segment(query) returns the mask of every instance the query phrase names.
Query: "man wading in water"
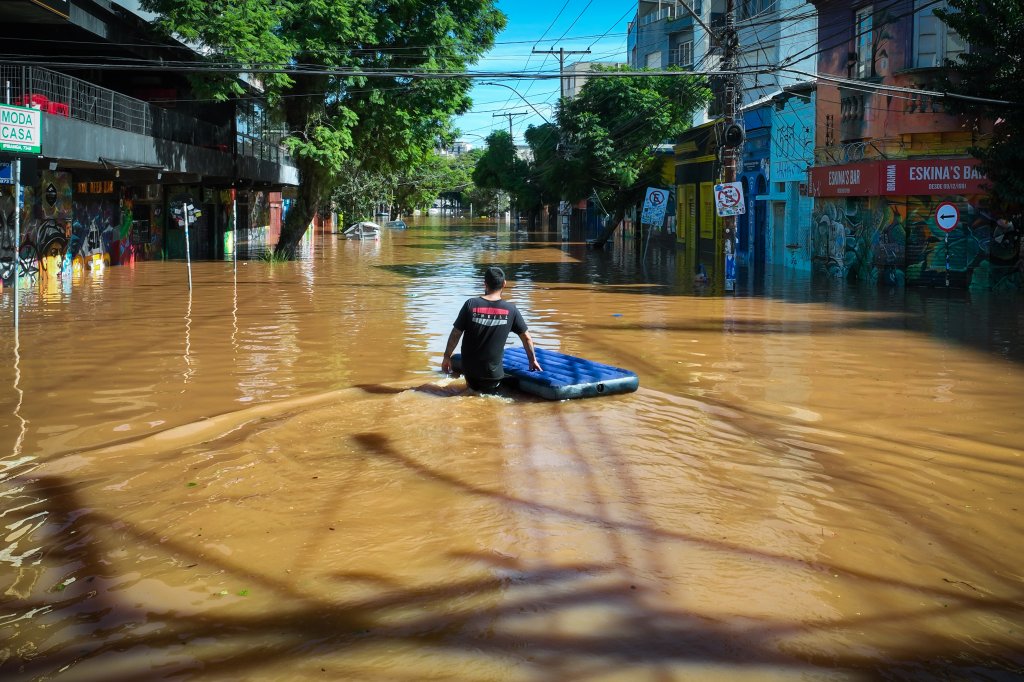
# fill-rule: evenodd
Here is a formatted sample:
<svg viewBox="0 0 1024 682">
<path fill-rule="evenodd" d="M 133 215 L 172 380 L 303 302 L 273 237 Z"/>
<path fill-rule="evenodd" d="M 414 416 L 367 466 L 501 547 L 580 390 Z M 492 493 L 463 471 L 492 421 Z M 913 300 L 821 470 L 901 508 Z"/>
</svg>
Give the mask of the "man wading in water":
<svg viewBox="0 0 1024 682">
<path fill-rule="evenodd" d="M 454 324 L 441 365 L 442 371 L 452 373 L 452 355 L 464 333 L 462 345 L 462 371 L 470 388 L 482 393 L 492 393 L 496 391 L 503 376 L 503 351 L 509 332 L 514 332 L 520 337 L 529 360 L 531 371 L 543 371 L 536 358 L 534 344 L 522 315 L 513 304 L 503 301 L 501 297 L 505 282 L 504 272 L 498 267 L 488 267 L 484 275 L 485 295 L 468 299 L 463 305 Z"/>
</svg>

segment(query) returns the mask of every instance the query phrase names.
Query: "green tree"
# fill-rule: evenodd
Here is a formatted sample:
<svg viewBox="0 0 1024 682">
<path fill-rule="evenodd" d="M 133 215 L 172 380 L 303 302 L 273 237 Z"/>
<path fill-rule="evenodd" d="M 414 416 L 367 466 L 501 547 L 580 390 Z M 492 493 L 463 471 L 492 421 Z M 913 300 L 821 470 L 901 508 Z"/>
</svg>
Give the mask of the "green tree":
<svg viewBox="0 0 1024 682">
<path fill-rule="evenodd" d="M 290 257 L 315 212 L 327 203 L 336 184 L 356 160 L 361 172 L 387 175 L 425 158 L 437 145 L 453 138 L 451 118 L 469 109 L 468 80 L 455 78 L 419 80 L 408 75 L 388 76 L 338 75 L 338 71 L 389 69 L 409 73 L 461 71 L 489 49 L 506 20 L 491 0 L 216 0 L 143 0 L 143 7 L 159 14 L 159 23 L 166 31 L 199 48 L 210 62 L 240 65 L 239 71 L 261 72 L 261 67 L 290 68 L 291 73 L 259 73 L 259 79 L 286 132 L 285 141 L 298 167 L 300 184 L 276 250 Z M 242 92 L 235 74 L 206 78 L 202 84 L 214 97 L 225 99 Z"/>
<path fill-rule="evenodd" d="M 1010 106 L 969 99 L 950 97 L 946 101 L 951 110 L 972 118 L 978 126 L 992 125 L 991 142 L 973 147 L 970 153 L 980 160 L 983 169 L 992 184 L 991 193 L 1002 209 L 1019 210 L 1024 204 L 1024 46 L 1024 0 L 949 0 L 949 9 L 934 12 L 971 47 L 954 61 L 946 60 L 946 91 L 970 97 L 1014 102 Z"/>
<path fill-rule="evenodd" d="M 352 158 L 342 162 L 342 170 L 333 183 L 333 193 L 330 204 L 340 210 L 346 223 L 367 219 L 372 220 L 377 207 L 390 204 L 394 195 L 394 189 L 396 181 L 394 174 L 368 169 Z"/>
<path fill-rule="evenodd" d="M 589 78 L 577 98 L 562 100 L 556 116 L 556 123 L 528 128 L 525 137 L 532 153 L 532 162 L 519 159 L 508 133 L 498 131 L 487 137 L 487 148 L 473 175 L 477 186 L 505 189 L 520 209 L 534 218 L 544 204 L 551 206 L 562 199 L 574 202 L 596 193 L 603 204 L 613 210 L 613 217 L 598 242 L 606 241 L 623 218 L 628 207 L 637 204 L 649 184 L 660 184 L 660 162 L 655 152 L 659 144 L 676 137 L 689 127 L 693 113 L 710 100 L 710 92 L 703 77 L 681 71 L 676 75 L 665 77 L 631 76 L 602 76 Z M 625 71 L 626 67 L 595 67 L 595 71 L 607 72 Z"/>
<path fill-rule="evenodd" d="M 532 224 L 541 209 L 541 194 L 535 181 L 532 164 L 519 156 L 511 137 L 507 132 L 498 130 L 491 133 L 486 139 L 486 146 L 483 153 L 478 159 L 472 175 L 472 179 L 476 187 L 507 192 L 512 203 L 516 209 L 527 216 Z"/>
<path fill-rule="evenodd" d="M 597 242 L 605 242 L 623 218 L 628 207 L 640 202 L 647 184 L 660 184 L 660 165 L 654 153 L 659 144 L 672 140 L 689 128 L 693 113 L 710 101 L 710 91 L 703 77 L 680 71 L 678 75 L 666 77 L 624 76 L 590 77 L 576 98 L 563 101 L 556 117 L 562 134 L 560 141 L 562 162 L 556 172 L 563 180 L 563 198 L 576 201 L 596 193 L 614 215 Z M 627 67 L 607 67 L 594 71 L 615 72 Z"/>
<path fill-rule="evenodd" d="M 532 185 L 533 195 L 541 206 L 546 207 L 549 220 L 557 215 L 557 204 L 566 194 L 566 183 L 573 179 L 563 174 L 575 170 L 567 167 L 561 155 L 559 126 L 551 123 L 546 123 L 539 126 L 529 126 L 523 135 L 531 151 L 531 158 L 528 169 L 528 177 Z"/>
</svg>

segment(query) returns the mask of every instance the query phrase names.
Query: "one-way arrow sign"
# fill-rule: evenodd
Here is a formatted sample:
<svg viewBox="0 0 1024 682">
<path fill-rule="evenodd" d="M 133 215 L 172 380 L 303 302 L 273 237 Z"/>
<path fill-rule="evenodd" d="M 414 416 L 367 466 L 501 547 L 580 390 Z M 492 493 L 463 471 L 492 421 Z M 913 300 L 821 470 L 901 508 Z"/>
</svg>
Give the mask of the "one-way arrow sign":
<svg viewBox="0 0 1024 682">
<path fill-rule="evenodd" d="M 959 221 L 959 210 L 954 203 L 944 202 L 937 207 L 935 214 L 936 223 L 939 228 L 945 232 L 950 232 L 955 229 Z"/>
</svg>

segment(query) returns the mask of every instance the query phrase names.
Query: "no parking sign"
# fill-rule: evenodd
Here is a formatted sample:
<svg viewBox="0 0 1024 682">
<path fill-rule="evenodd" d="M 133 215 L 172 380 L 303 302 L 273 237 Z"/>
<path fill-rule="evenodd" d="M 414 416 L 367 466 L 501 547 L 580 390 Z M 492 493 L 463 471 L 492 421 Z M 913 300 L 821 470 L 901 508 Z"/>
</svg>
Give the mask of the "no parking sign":
<svg viewBox="0 0 1024 682">
<path fill-rule="evenodd" d="M 648 225 L 655 226 L 660 228 L 663 223 L 668 203 L 669 194 L 667 190 L 656 188 L 648 188 L 643 206 L 641 218 L 641 223 Z"/>
<path fill-rule="evenodd" d="M 714 190 L 716 210 L 719 217 L 739 215 L 745 213 L 745 208 L 744 195 L 742 183 L 738 182 L 729 183 L 715 184 Z"/>
</svg>

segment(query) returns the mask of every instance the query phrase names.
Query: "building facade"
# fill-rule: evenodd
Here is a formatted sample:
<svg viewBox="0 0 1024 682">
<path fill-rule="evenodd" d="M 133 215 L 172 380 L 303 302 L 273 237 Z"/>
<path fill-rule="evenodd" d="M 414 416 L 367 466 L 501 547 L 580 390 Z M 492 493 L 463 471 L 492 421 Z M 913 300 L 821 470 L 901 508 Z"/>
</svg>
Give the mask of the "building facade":
<svg viewBox="0 0 1024 682">
<path fill-rule="evenodd" d="M 118 64 L 154 64 L 163 59 L 186 63 L 199 57 L 189 47 L 156 36 L 135 2 L 95 2 L 91 0 L 10 0 L 0 4 L 0 36 L 19 57 L 0 63 L 3 101 L 40 118 L 41 143 L 35 153 L 0 152 L 0 163 L 9 168 L 17 153 L 22 165 L 21 243 L 27 255 L 34 248 L 44 271 L 92 268 L 158 258 L 185 257 L 185 230 L 175 211 L 186 202 L 198 209 L 188 232 L 192 258 L 225 258 L 236 248 L 246 251 L 267 248 L 280 224 L 285 203 L 281 192 L 297 184 L 297 174 L 260 104 L 259 88 L 247 82 L 247 96 L 240 101 L 214 102 L 197 97 L 184 73 L 154 68 L 118 69 Z M 13 230 L 14 188 L 0 179 L 0 230 Z M 53 35 L 61 35 L 60 57 L 54 57 Z"/>
<path fill-rule="evenodd" d="M 814 80 L 817 12 L 812 4 L 799 0 L 735 0 L 741 79 L 740 117 L 746 134 L 736 175 L 744 187 L 745 213 L 737 217 L 737 264 L 748 269 L 747 276 L 764 277 L 777 267 L 808 269 L 808 259 L 802 256 L 809 248 L 811 199 L 796 194 L 807 181 L 793 175 L 799 167 L 806 174 L 815 119 L 813 108 L 795 105 L 792 93 Z M 716 253 L 722 253 L 722 222 L 714 213 L 714 185 L 723 179 L 722 150 L 724 80 L 714 76 L 709 79 L 714 98 L 707 108 L 694 114 L 693 127 L 677 141 L 677 240 L 690 251 L 684 261 L 713 275 L 720 266 Z M 629 28 L 627 47 L 631 66 L 653 68 L 680 66 L 700 73 L 720 69 L 722 52 L 717 39 L 709 36 L 702 23 L 716 33 L 725 27 L 725 0 L 693 0 L 687 3 L 643 0 Z M 772 184 L 773 160 L 778 158 L 783 175 Z M 803 252 L 792 245 L 805 244 Z"/>
<path fill-rule="evenodd" d="M 811 225 L 814 202 L 807 192 L 807 175 L 814 162 L 814 134 L 816 85 L 806 81 L 788 87 L 771 98 L 771 138 L 766 183 L 768 190 L 763 199 L 766 203 L 767 233 L 771 247 L 766 250 L 772 266 L 782 265 L 784 271 L 809 272 L 811 268 Z M 771 276 L 774 268 L 768 268 L 765 276 Z"/>
<path fill-rule="evenodd" d="M 812 240 L 814 268 L 833 277 L 869 282 L 977 289 L 1019 289 L 1022 285 L 1020 247 L 1015 240 L 1001 238 L 999 216 L 991 207 L 984 178 L 967 149 L 983 142 L 986 134 L 946 110 L 941 101 L 919 91 L 935 91 L 942 63 L 970 48 L 933 14 L 947 2 L 904 0 L 882 3 L 852 3 L 835 0 L 814 0 L 820 14 L 818 72 L 824 77 L 817 88 L 815 162 L 809 178 L 809 191 L 815 198 Z"/>
</svg>

